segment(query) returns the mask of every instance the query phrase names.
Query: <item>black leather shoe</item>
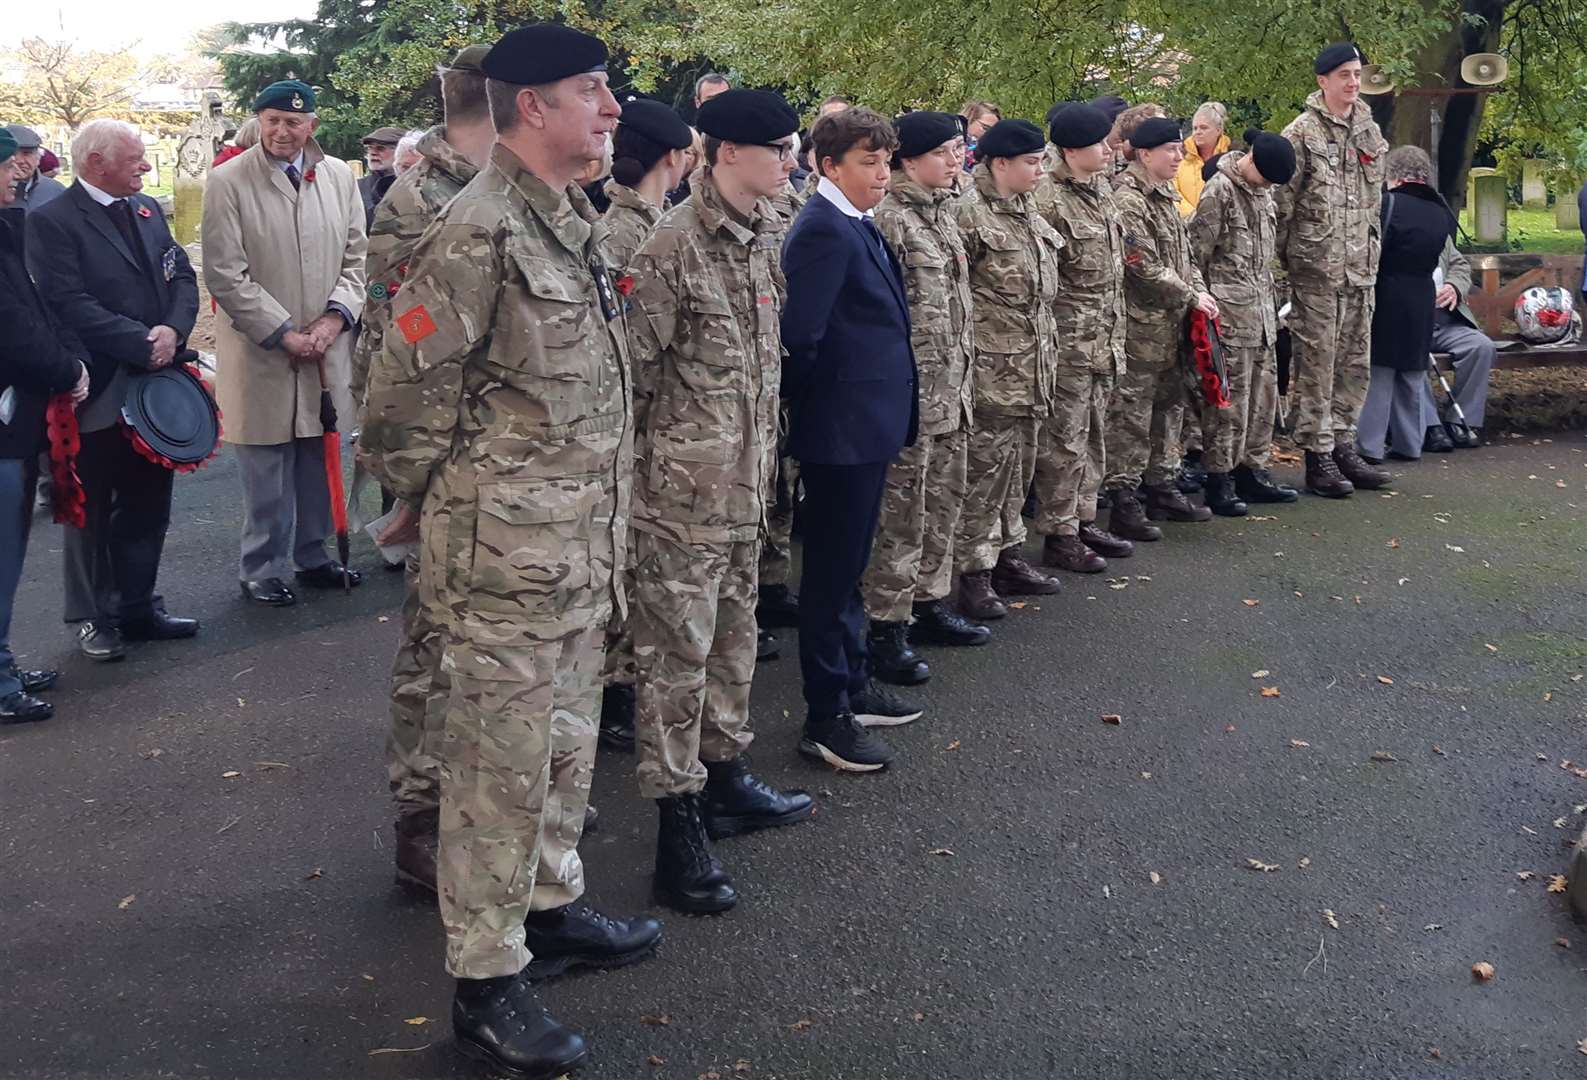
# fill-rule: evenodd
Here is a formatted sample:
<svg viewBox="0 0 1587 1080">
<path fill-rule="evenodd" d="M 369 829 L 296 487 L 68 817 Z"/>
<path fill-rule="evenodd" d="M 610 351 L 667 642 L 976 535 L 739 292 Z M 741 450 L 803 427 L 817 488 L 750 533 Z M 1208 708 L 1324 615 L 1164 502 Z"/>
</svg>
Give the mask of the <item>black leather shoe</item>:
<svg viewBox="0 0 1587 1080">
<path fill-rule="evenodd" d="M 1389 486 L 1392 480 L 1391 474 L 1369 464 L 1362 459 L 1353 443 L 1336 442 L 1332 457 L 1339 471 L 1356 489 L 1367 490 L 1375 490 Z"/>
<path fill-rule="evenodd" d="M 780 648 L 777 638 L 765 629 L 757 629 L 756 662 L 767 662 L 777 660 L 780 655 Z"/>
<path fill-rule="evenodd" d="M 704 820 L 711 840 L 755 831 L 794 824 L 810 818 L 814 812 L 813 798 L 803 790 L 781 791 L 760 780 L 750 772 L 747 756 L 726 762 L 704 762 L 708 777 L 702 795 Z"/>
<path fill-rule="evenodd" d="M 583 830 L 585 834 L 590 834 L 598 831 L 599 819 L 599 814 L 595 804 L 587 804 L 586 809 Z"/>
<path fill-rule="evenodd" d="M 1203 453 L 1200 449 L 1184 453 L 1181 464 L 1175 475 L 1174 486 L 1182 494 L 1193 494 L 1203 489 L 1207 475 L 1202 463 Z"/>
<path fill-rule="evenodd" d="M 893 759 L 893 754 L 883 741 L 861 726 L 852 711 L 824 716 L 812 716 L 807 719 L 798 749 L 801 754 L 842 771 L 857 772 L 874 772 L 886 769 Z"/>
<path fill-rule="evenodd" d="M 1452 422 L 1444 425 L 1453 446 L 1458 449 L 1469 449 L 1478 447 L 1481 443 L 1481 434 L 1480 430 L 1458 422 Z"/>
<path fill-rule="evenodd" d="M 1422 449 L 1424 453 L 1448 453 L 1453 452 L 1455 446 L 1449 434 L 1441 423 L 1426 428 Z"/>
<path fill-rule="evenodd" d="M 50 689 L 58 680 L 59 672 L 52 670 L 16 670 L 15 674 L 21 683 L 22 692 L 29 694 L 35 694 Z"/>
<path fill-rule="evenodd" d="M 437 891 L 438 831 L 439 812 L 436 808 L 400 815 L 394 825 L 395 839 L 395 873 L 397 884 L 415 893 L 428 893 L 433 898 Z"/>
<path fill-rule="evenodd" d="M 1248 512 L 1248 506 L 1236 493 L 1234 481 L 1230 474 L 1208 472 L 1204 486 L 1204 503 L 1216 515 L 1233 517 L 1246 516 Z"/>
<path fill-rule="evenodd" d="M 602 745 L 625 752 L 631 752 L 635 749 L 636 739 L 634 722 L 635 706 L 635 686 L 624 684 L 608 684 L 602 690 L 599 740 Z"/>
<path fill-rule="evenodd" d="M 42 721 L 50 718 L 53 714 L 53 707 L 50 703 L 35 697 L 24 691 L 18 691 L 0 699 L 0 725 L 18 724 Z"/>
<path fill-rule="evenodd" d="M 294 575 L 298 581 L 310 587 L 322 589 L 343 589 L 344 567 L 333 560 L 321 566 L 306 570 L 296 571 Z M 344 569 L 350 586 L 358 586 L 363 578 L 361 572 L 350 569 Z"/>
<path fill-rule="evenodd" d="M 626 920 L 607 917 L 582 900 L 553 909 L 530 913 L 524 922 L 525 944 L 533 958 L 524 973 L 536 982 L 562 974 L 571 968 L 613 969 L 642 961 L 653 954 L 661 938 L 662 926 L 656 919 L 641 916 Z"/>
<path fill-rule="evenodd" d="M 913 603 L 912 620 L 909 630 L 909 640 L 914 643 L 948 646 L 978 646 L 986 643 L 991 638 L 991 629 L 971 621 L 954 609 L 943 599 Z"/>
<path fill-rule="evenodd" d="M 1241 499 L 1248 503 L 1285 503 L 1297 501 L 1300 494 L 1293 488 L 1274 482 L 1266 469 L 1248 467 L 1243 465 L 1236 468 L 1233 474 L 1237 493 Z"/>
<path fill-rule="evenodd" d="M 268 606 L 289 606 L 296 603 L 295 593 L 279 578 L 268 578 L 257 580 L 245 580 L 240 583 L 241 591 L 245 598 L 255 603 Z"/>
<path fill-rule="evenodd" d="M 1134 554 L 1134 544 L 1130 541 L 1098 527 L 1094 521 L 1080 521 L 1078 528 L 1078 536 L 1085 545 L 1105 558 L 1127 558 Z"/>
<path fill-rule="evenodd" d="M 908 644 L 908 622 L 882 622 L 872 620 L 869 626 L 867 645 L 873 672 L 878 679 L 891 684 L 903 686 L 917 685 L 928 680 L 930 676 L 929 664 Z"/>
<path fill-rule="evenodd" d="M 458 979 L 452 1009 L 452 1023 L 459 1051 L 519 1080 L 554 1080 L 584 1062 L 588 1051 L 582 1038 L 553 1019 L 540 1004 L 528 979 L 521 975 L 479 980 Z"/>
<path fill-rule="evenodd" d="M 758 624 L 768 628 L 794 628 L 798 626 L 799 615 L 798 596 L 786 584 L 766 586 L 760 589 L 757 601 L 756 615 Z"/>
<path fill-rule="evenodd" d="M 923 709 L 907 702 L 871 678 L 859 692 L 850 694 L 850 706 L 857 723 L 863 727 L 880 727 L 899 726 L 913 722 L 923 714 Z"/>
<path fill-rule="evenodd" d="M 120 631 L 115 627 L 101 622 L 87 621 L 78 628 L 79 650 L 89 658 L 96 661 L 107 662 L 120 661 L 125 655 L 125 646 Z"/>
<path fill-rule="evenodd" d="M 157 610 L 152 614 L 140 619 L 122 621 L 120 627 L 122 638 L 131 641 L 153 641 L 182 639 L 195 636 L 201 627 L 199 621 L 194 619 L 174 617 Z"/>
<path fill-rule="evenodd" d="M 1341 472 L 1332 454 L 1304 450 L 1305 462 L 1305 483 L 1308 490 L 1315 494 L 1328 498 L 1343 499 L 1353 494 L 1354 486 Z"/>
<path fill-rule="evenodd" d="M 696 794 L 657 799 L 659 818 L 654 886 L 655 898 L 661 903 L 676 910 L 691 914 L 714 914 L 724 912 L 736 905 L 738 896 L 729 877 L 714 854 L 703 818 L 703 798 Z"/>
</svg>

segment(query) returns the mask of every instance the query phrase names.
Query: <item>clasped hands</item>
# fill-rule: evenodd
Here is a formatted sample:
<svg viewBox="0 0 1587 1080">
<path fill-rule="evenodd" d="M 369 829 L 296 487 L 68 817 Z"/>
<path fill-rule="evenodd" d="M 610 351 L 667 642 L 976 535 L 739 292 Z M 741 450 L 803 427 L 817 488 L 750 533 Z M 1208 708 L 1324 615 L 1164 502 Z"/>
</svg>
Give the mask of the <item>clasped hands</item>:
<svg viewBox="0 0 1587 1080">
<path fill-rule="evenodd" d="M 280 341 L 294 367 L 307 363 L 316 363 L 323 358 L 345 328 L 342 317 L 337 312 L 325 312 L 302 330 L 287 330 Z"/>
</svg>

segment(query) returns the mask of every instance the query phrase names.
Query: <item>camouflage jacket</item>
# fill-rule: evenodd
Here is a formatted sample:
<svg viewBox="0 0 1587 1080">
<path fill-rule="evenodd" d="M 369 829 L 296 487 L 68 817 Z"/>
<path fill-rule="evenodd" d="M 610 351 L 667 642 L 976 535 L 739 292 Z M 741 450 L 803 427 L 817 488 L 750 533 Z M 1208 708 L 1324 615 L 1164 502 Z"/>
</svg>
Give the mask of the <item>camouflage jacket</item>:
<svg viewBox="0 0 1587 1080">
<path fill-rule="evenodd" d="M 369 232 L 366 259 L 367 302 L 362 314 L 362 325 L 352 358 L 352 400 L 362 405 L 371 363 L 381 354 L 385 332 L 390 322 L 393 298 L 398 294 L 407 265 L 420 236 L 452 198 L 477 174 L 478 169 L 446 141 L 442 125 L 428 130 L 416 146 L 423 160 L 398 177 L 376 208 Z"/>
<path fill-rule="evenodd" d="M 958 222 L 970 268 L 976 355 L 974 370 L 975 409 L 978 413 L 1043 416 L 1049 411 L 1055 366 L 1055 330 L 1051 306 L 1057 287 L 1057 262 L 1064 240 L 1039 216 L 1033 194 L 999 196 L 987 165 L 975 169 L 973 188 L 956 204 Z"/>
<path fill-rule="evenodd" d="M 360 446 L 377 476 L 405 501 L 422 504 L 420 603 L 448 613 L 450 632 L 477 645 L 519 646 L 544 641 L 607 619 L 613 606 L 624 607 L 617 576 L 626 555 L 631 438 L 626 321 L 603 256 L 604 227 L 577 186 L 555 192 L 527 170 L 510 150 L 497 143 L 489 165 L 448 205 L 414 250 L 379 364 L 371 379 Z"/>
<path fill-rule="evenodd" d="M 611 204 L 602 216 L 608 231 L 607 254 L 612 270 L 620 274 L 628 268 L 634 256 L 668 207 L 657 207 L 636 190 L 609 179 L 603 189 Z"/>
<path fill-rule="evenodd" d="M 875 210 L 874 222 L 902 264 L 919 382 L 919 434 L 943 435 L 969 425 L 973 403 L 974 328 L 969 317 L 972 305 L 968 263 L 955 215 L 952 191 L 931 191 L 909 180 L 902 172 L 894 172 L 888 194 Z"/>
<path fill-rule="evenodd" d="M 1130 360 L 1148 365 L 1176 361 L 1185 340 L 1186 316 L 1206 287 L 1193 259 L 1185 222 L 1178 209 L 1179 196 L 1171 181 L 1154 181 L 1139 162 L 1131 162 L 1115 194 L 1124 234 L 1125 296 L 1130 325 L 1126 337 L 1126 350 Z"/>
<path fill-rule="evenodd" d="M 770 198 L 771 206 L 780 218 L 784 229 L 790 226 L 808 199 L 806 192 L 801 192 L 793 186 L 792 181 L 787 181 L 779 192 Z M 807 192 L 814 188 L 806 188 Z"/>
<path fill-rule="evenodd" d="M 1220 157 L 1216 174 L 1203 190 L 1194 217 L 1187 223 L 1196 261 L 1210 292 L 1218 302 L 1224 342 L 1230 346 L 1248 348 L 1270 347 L 1277 343 L 1276 300 L 1273 271 L 1275 255 L 1275 210 L 1270 189 L 1254 190 L 1237 172 L 1247 154 L 1234 150 Z"/>
<path fill-rule="evenodd" d="M 1314 286 L 1371 288 L 1376 282 L 1381 246 L 1379 213 L 1388 145 L 1365 102 L 1356 102 L 1348 119 L 1335 118 L 1327 111 L 1320 91 L 1311 94 L 1304 111 L 1282 132 L 1295 148 L 1297 164 L 1292 181 L 1276 190 L 1278 258 L 1291 279 Z"/>
<path fill-rule="evenodd" d="M 764 521 L 776 455 L 782 353 L 779 317 L 786 289 L 777 260 L 784 227 L 767 200 L 761 200 L 747 223 L 728 207 L 709 176 L 692 188 L 690 197 L 663 217 L 628 268 L 634 282 L 629 323 L 636 435 L 633 527 L 684 543 L 753 542 Z"/>
<path fill-rule="evenodd" d="M 1109 188 L 1098 176 L 1084 182 L 1077 180 L 1061 157 L 1044 175 L 1034 195 L 1040 213 L 1065 242 L 1058 256 L 1058 289 L 1052 306 L 1057 330 L 1056 365 L 1118 376 L 1123 375 L 1126 321 L 1123 288 L 1123 236 L 1118 209 Z"/>
</svg>

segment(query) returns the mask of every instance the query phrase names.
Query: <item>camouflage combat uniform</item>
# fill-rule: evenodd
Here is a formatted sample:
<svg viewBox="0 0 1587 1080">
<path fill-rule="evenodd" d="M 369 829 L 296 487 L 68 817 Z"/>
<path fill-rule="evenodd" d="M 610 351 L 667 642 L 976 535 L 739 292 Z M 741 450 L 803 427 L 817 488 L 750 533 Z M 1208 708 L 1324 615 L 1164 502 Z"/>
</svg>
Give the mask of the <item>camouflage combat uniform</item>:
<svg viewBox="0 0 1587 1080">
<path fill-rule="evenodd" d="M 636 431 L 633 516 L 635 592 L 630 617 L 637 668 L 636 730 L 640 794 L 651 800 L 698 793 L 708 776 L 702 763 L 734 760 L 750 745 L 749 703 L 756 651 L 756 567 L 775 457 L 781 364 L 779 317 L 785 287 L 777 264 L 783 221 L 764 199 L 747 220 L 725 203 L 708 171 L 685 202 L 665 216 L 630 265 L 635 284 L 630 321 Z"/>
<path fill-rule="evenodd" d="M 1124 234 L 1124 291 L 1129 322 L 1125 345 L 1125 372 L 1117 384 L 1109 411 L 1106 436 L 1107 475 L 1104 487 L 1110 491 L 1171 483 L 1179 463 L 1178 437 L 1187 395 L 1183 356 L 1186 345 L 1186 318 L 1205 286 L 1193 260 L 1183 218 L 1178 211 L 1179 197 L 1171 181 L 1154 181 L 1139 162 L 1131 162 L 1114 194 Z"/>
<path fill-rule="evenodd" d="M 1108 405 L 1116 380 L 1123 375 L 1126 325 L 1123 286 L 1123 240 L 1119 214 L 1108 186 L 1100 176 L 1079 182 L 1061 157 L 1043 178 L 1035 196 L 1041 214 L 1066 242 L 1058 257 L 1058 287 L 1053 306 L 1057 335 L 1052 411 L 1043 425 L 1034 478 L 1039 508 L 1036 528 L 1045 535 L 1077 535 L 1079 524 L 1096 520 L 1097 497 L 1106 468 L 1105 435 Z"/>
<path fill-rule="evenodd" d="M 385 335 L 389 329 L 393 306 L 415 247 L 424 231 L 479 170 L 444 139 L 444 127 L 428 130 L 416 146 L 423 159 L 399 177 L 376 208 L 370 230 L 367 263 L 368 298 L 354 355 L 357 400 L 362 401 L 372 364 L 379 370 Z M 387 775 L 400 814 L 433 813 L 439 806 L 439 747 L 446 702 L 444 679 L 438 683 L 442 635 L 419 600 L 416 556 L 408 561 L 399 645 L 391 670 L 391 730 L 387 746 Z"/>
<path fill-rule="evenodd" d="M 631 444 L 626 325 L 602 251 L 604 228 L 581 192 L 551 190 L 498 143 L 489 165 L 452 201 L 415 249 L 367 401 L 363 444 L 396 496 L 422 506 L 419 600 L 443 631 L 442 669 L 449 687 L 442 738 L 438 886 L 451 975 L 476 979 L 515 974 L 529 961 L 522 925 L 527 912 L 565 905 L 583 893 L 583 872 L 578 853 L 594 760 L 602 638 L 612 606 L 624 604 L 617 574 L 625 560 Z"/>
<path fill-rule="evenodd" d="M 795 508 L 798 495 L 798 462 L 785 453 L 787 423 L 785 417 L 780 424 L 779 447 L 771 503 L 768 509 L 766 530 L 762 531 L 758 587 L 787 586 L 791 579 L 791 550 Z M 809 197 L 789 183 L 768 201 L 781 219 L 784 230 L 790 226 Z M 815 182 L 813 177 L 805 191 L 811 191 Z"/>
<path fill-rule="evenodd" d="M 998 196 L 988 165 L 975 169 L 973 187 L 955 207 L 970 269 L 975 343 L 973 430 L 969 433 L 967 453 L 967 492 L 955 546 L 956 560 L 962 574 L 992 570 L 1002 550 L 1022 544 L 1027 534 L 1021 512 L 1034 472 L 1039 430 L 1051 402 L 1055 363 L 1055 329 L 1051 307 L 1058 285 L 1057 261 L 1064 241 L 1039 214 L 1033 193 Z"/>
<path fill-rule="evenodd" d="M 968 264 L 950 190 L 931 191 L 895 171 L 888 194 L 875 210 L 875 224 L 895 253 L 903 269 L 919 383 L 919 432 L 913 445 L 905 447 L 889 466 L 872 553 L 861 584 L 867 616 L 875 621 L 902 622 L 910 620 L 913 603 L 943 599 L 951 592 L 954 540 L 965 496 L 967 435 L 973 408 L 974 329 L 970 321 L 971 298 Z"/>
<path fill-rule="evenodd" d="M 1197 265 L 1218 305 L 1228 371 L 1230 407 L 1222 410 L 1202 405 L 1205 442 L 1203 464 L 1209 473 L 1228 473 L 1240 465 L 1263 470 L 1269 463 L 1277 398 L 1276 352 L 1277 326 L 1273 271 L 1276 221 L 1271 190 L 1254 190 L 1237 172 L 1245 152 L 1229 152 L 1220 158 L 1217 173 L 1203 191 L 1198 207 L 1188 226 Z"/>
<path fill-rule="evenodd" d="M 1288 321 L 1293 341 L 1291 407 L 1294 441 L 1300 449 L 1327 454 L 1337 443 L 1353 444 L 1369 381 L 1371 327 L 1381 244 L 1379 215 L 1388 146 L 1366 103 L 1356 101 L 1347 120 L 1330 115 L 1319 90 L 1308 98 L 1306 109 L 1282 132 L 1295 148 L 1297 163 L 1291 182 L 1275 190 L 1278 258 L 1287 274 L 1292 306 Z"/>
</svg>

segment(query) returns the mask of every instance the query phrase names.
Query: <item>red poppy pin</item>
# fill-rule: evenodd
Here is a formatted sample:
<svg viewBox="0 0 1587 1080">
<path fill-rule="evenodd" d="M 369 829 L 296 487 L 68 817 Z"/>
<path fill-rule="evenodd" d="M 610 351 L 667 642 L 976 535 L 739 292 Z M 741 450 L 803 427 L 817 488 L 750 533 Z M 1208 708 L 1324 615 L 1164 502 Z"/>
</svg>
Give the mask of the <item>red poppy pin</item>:
<svg viewBox="0 0 1587 1080">
<path fill-rule="evenodd" d="M 615 285 L 618 292 L 625 297 L 631 294 L 635 286 L 633 275 L 625 274 L 616 279 Z"/>
<path fill-rule="evenodd" d="M 1375 160 L 1374 156 L 1363 151 L 1358 151 L 1358 155 L 1361 165 L 1371 165 Z"/>
<path fill-rule="evenodd" d="M 152 212 L 148 207 L 140 206 L 137 210 L 138 215 L 143 218 L 147 219 L 152 217 Z"/>
<path fill-rule="evenodd" d="M 303 174 L 303 180 L 306 182 L 311 183 L 315 182 L 315 171 L 312 167 Z"/>
</svg>

